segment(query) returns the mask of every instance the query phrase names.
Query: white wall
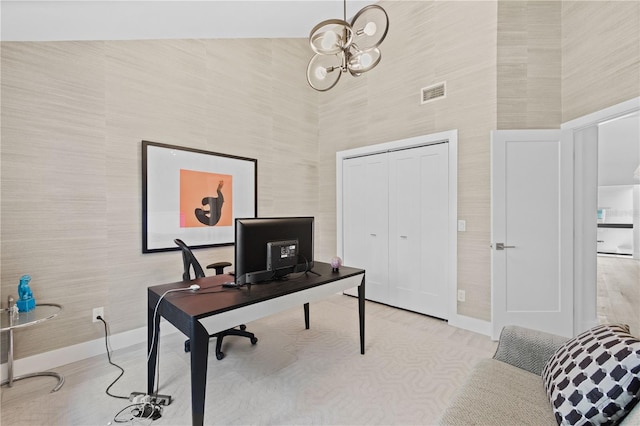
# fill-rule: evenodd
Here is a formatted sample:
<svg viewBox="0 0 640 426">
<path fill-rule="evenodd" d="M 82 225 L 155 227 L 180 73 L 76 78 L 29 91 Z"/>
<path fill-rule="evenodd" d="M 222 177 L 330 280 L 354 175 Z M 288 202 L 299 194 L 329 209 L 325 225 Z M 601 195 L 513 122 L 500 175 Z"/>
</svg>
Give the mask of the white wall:
<svg viewBox="0 0 640 426">
<path fill-rule="evenodd" d="M 604 209 L 605 213 L 604 220 L 598 222 L 603 223 L 623 223 L 628 224 L 633 222 L 633 185 L 617 185 L 615 186 L 600 186 L 598 189 L 598 209 Z"/>
</svg>

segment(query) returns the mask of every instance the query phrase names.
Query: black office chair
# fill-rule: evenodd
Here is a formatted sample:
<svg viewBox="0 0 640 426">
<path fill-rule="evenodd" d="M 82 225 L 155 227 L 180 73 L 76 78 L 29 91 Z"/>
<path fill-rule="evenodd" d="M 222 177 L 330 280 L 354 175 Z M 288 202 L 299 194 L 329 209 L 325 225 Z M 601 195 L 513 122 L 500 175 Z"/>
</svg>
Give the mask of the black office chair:
<svg viewBox="0 0 640 426">
<path fill-rule="evenodd" d="M 184 270 L 182 278 L 185 282 L 191 280 L 191 267 L 196 278 L 204 278 L 205 274 L 201 266 L 189 247 L 181 239 L 175 239 L 174 242 L 181 248 L 182 252 Z M 246 331 L 246 327 L 243 323 L 238 329 L 233 328 L 220 332 L 209 335 L 216 338 L 216 358 L 221 361 L 225 355 L 221 350 L 221 347 L 224 336 L 233 335 L 249 338 L 253 346 L 259 341 L 253 333 Z M 232 264 L 228 262 L 217 262 L 207 266 L 206 269 L 215 269 L 216 275 L 223 274 L 224 268 Z M 190 352 L 190 340 L 185 340 L 185 352 Z"/>
</svg>

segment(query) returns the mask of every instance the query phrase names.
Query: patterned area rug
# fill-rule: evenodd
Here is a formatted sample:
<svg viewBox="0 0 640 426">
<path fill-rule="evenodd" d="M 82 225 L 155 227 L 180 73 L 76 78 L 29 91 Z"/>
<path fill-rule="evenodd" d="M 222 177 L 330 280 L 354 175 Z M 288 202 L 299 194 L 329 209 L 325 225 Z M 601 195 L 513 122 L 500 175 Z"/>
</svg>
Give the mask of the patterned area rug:
<svg viewBox="0 0 640 426">
<path fill-rule="evenodd" d="M 347 296 L 337 295 L 324 301 L 311 304 L 311 329 L 305 331 L 302 307 L 246 324 L 260 341 L 253 347 L 246 338 L 226 337 L 223 346 L 226 357 L 218 362 L 213 355 L 215 340 L 211 340 L 207 385 L 205 425 L 305 425 L 309 424 L 340 425 L 426 425 L 434 423 L 474 363 L 493 354 L 496 344 L 487 337 L 452 327 L 440 320 L 369 302 L 366 306 L 366 355 L 359 354 L 357 299 Z M 127 400 L 114 399 L 105 394 L 105 390 L 120 372 L 108 364 L 105 355 L 55 369 L 66 376 L 66 383 L 58 393 L 49 394 L 50 378 L 29 379 L 2 391 L 2 423 L 16 425 L 108 425 L 119 411 L 125 409 L 118 419 L 131 418 Z M 175 400 L 164 409 L 161 418 L 153 422 L 137 419 L 132 424 L 191 425 L 189 366 L 189 355 L 183 352 L 184 336 L 175 333 L 161 338 L 160 379 L 160 394 L 170 394 Z M 109 391 L 114 394 L 127 396 L 134 391 L 144 391 L 146 387 L 146 357 L 144 344 L 114 352 L 112 360 L 126 370 L 124 377 Z"/>
</svg>

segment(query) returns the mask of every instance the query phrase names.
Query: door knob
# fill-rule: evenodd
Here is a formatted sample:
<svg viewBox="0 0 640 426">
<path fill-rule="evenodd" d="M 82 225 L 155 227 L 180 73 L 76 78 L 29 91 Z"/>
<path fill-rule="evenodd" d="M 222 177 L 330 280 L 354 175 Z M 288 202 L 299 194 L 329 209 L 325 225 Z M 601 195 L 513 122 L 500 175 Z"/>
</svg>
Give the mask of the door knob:
<svg viewBox="0 0 640 426">
<path fill-rule="evenodd" d="M 503 250 L 509 248 L 515 248 L 515 246 L 510 246 L 506 245 L 503 243 L 496 243 L 496 250 Z"/>
</svg>

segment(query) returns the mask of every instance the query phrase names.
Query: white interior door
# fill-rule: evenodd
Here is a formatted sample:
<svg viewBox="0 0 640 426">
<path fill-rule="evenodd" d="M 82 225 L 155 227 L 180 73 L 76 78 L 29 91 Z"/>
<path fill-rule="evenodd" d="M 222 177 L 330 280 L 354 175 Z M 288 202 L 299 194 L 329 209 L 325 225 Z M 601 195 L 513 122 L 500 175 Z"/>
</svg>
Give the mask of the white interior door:
<svg viewBox="0 0 640 426">
<path fill-rule="evenodd" d="M 448 156 L 448 143 L 439 143 L 418 148 L 389 152 L 389 293 L 390 303 L 395 306 L 448 320 L 449 243 Z"/>
<path fill-rule="evenodd" d="M 383 153 L 348 159 L 342 162 L 343 172 L 343 261 L 345 265 L 355 267 L 366 269 L 366 299 L 387 303 L 388 287 L 388 169 L 387 154 Z"/>
<path fill-rule="evenodd" d="M 560 130 L 515 130 L 492 132 L 492 311 L 493 337 L 497 338 L 503 326 L 513 324 L 567 336 L 573 336 L 573 151 L 571 138 L 562 138 Z"/>
</svg>

